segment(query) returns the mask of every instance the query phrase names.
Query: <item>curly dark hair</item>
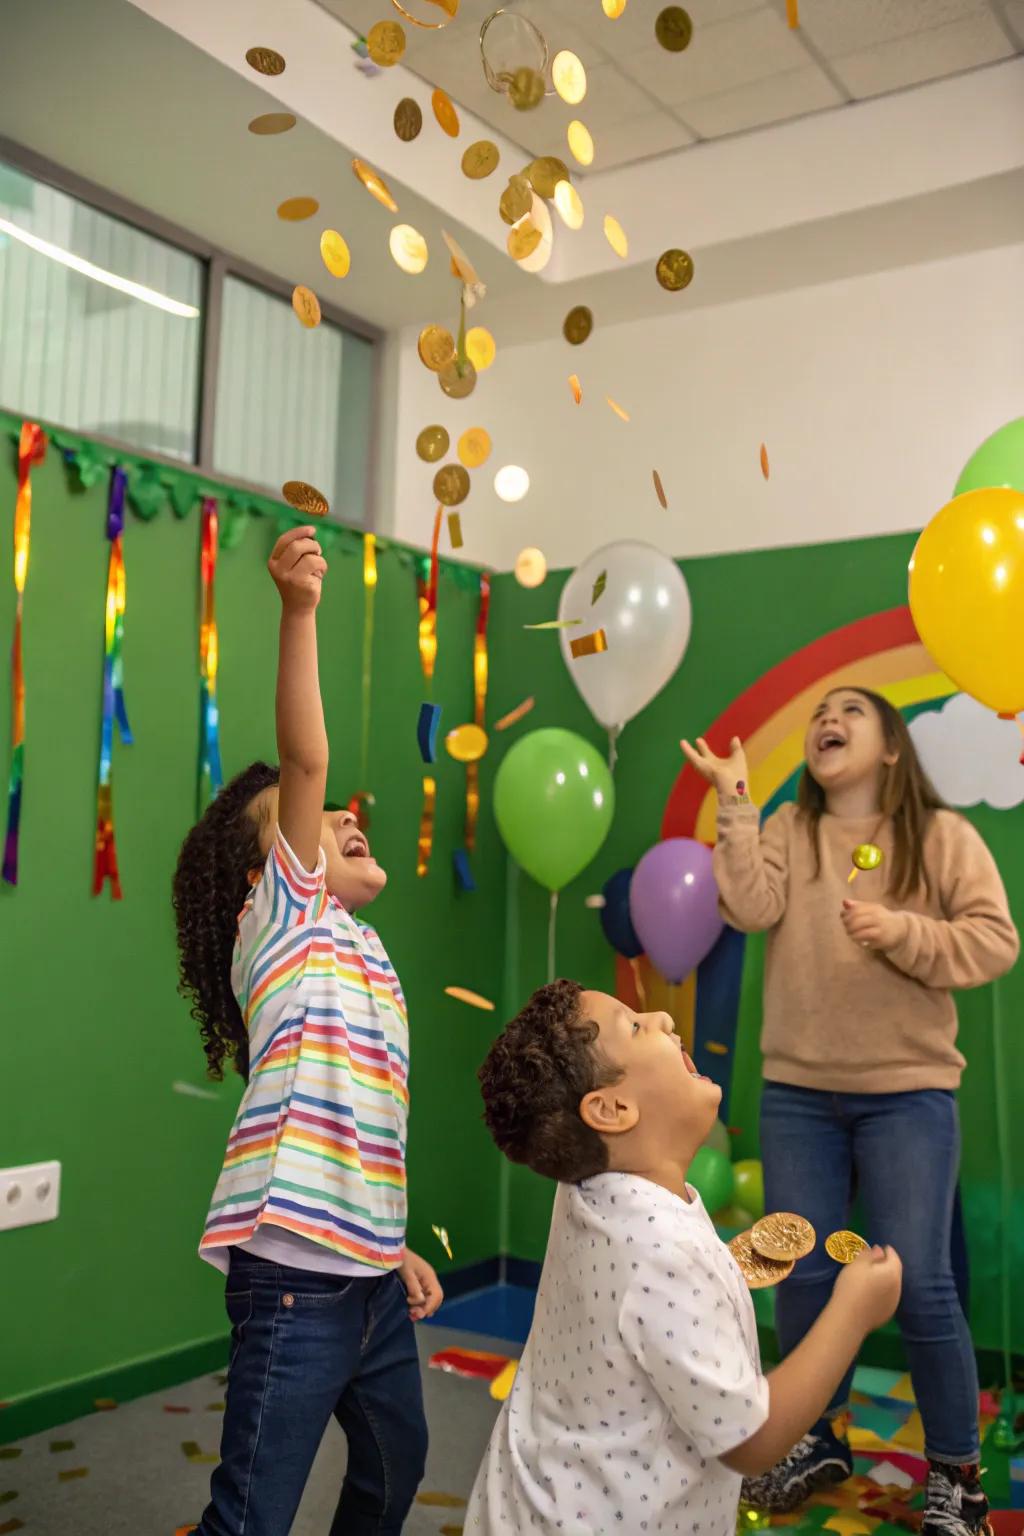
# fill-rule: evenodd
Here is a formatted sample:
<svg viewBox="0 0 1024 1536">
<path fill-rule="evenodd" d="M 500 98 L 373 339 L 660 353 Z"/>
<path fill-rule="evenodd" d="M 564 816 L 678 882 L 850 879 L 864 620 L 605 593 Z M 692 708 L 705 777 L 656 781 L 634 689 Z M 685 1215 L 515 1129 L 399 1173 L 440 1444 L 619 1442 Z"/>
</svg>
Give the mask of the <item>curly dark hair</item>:
<svg viewBox="0 0 1024 1536">
<path fill-rule="evenodd" d="M 604 1138 L 581 1119 L 580 1102 L 587 1093 L 619 1081 L 623 1074 L 604 1059 L 597 1045 L 598 1025 L 582 1016 L 580 984 L 561 978 L 538 989 L 493 1044 L 478 1074 L 484 1099 L 484 1119 L 500 1150 L 511 1159 L 560 1182 L 574 1183 L 608 1170 L 608 1150 Z"/>
<path fill-rule="evenodd" d="M 255 797 L 279 782 L 279 768 L 257 761 L 233 778 L 217 795 L 183 841 L 173 881 L 173 898 L 179 950 L 179 991 L 190 1000 L 192 1017 L 198 1022 L 211 1078 L 222 1079 L 224 1058 L 228 1056 L 241 1076 L 248 1077 L 248 1033 L 229 981 L 238 918 L 249 889 L 249 871 L 264 862 L 259 843 L 260 822 L 250 808 Z"/>
</svg>

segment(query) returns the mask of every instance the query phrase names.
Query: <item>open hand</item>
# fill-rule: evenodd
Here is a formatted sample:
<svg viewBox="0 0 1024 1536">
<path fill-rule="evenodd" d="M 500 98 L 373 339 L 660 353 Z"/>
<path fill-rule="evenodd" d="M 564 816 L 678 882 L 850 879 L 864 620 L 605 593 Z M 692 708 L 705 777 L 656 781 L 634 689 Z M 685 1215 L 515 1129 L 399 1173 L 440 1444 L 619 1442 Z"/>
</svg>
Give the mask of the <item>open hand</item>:
<svg viewBox="0 0 1024 1536">
<path fill-rule="evenodd" d="M 868 1333 L 881 1326 L 892 1317 L 899 1302 L 902 1284 L 902 1262 L 892 1246 L 882 1248 L 876 1245 L 863 1250 L 852 1263 L 846 1266 L 837 1278 L 834 1293 L 835 1298 L 854 1309 L 860 1326 Z"/>
<path fill-rule="evenodd" d="M 314 528 L 301 526 L 288 530 L 278 538 L 268 562 L 268 568 L 278 588 L 284 609 L 293 612 L 315 611 L 320 599 L 323 577 L 328 569 Z"/>
<path fill-rule="evenodd" d="M 735 795 L 737 791 L 737 784 L 749 781 L 745 753 L 739 738 L 734 736 L 730 742 L 729 757 L 722 758 L 713 753 L 703 737 L 697 737 L 695 746 L 685 739 L 679 743 L 689 763 L 707 780 L 712 783 L 719 796 Z"/>
<path fill-rule="evenodd" d="M 406 1288 L 410 1319 L 415 1322 L 431 1316 L 437 1311 L 444 1299 L 444 1294 L 435 1270 L 427 1261 L 407 1248 L 404 1259 L 398 1271 L 399 1276 Z"/>
<path fill-rule="evenodd" d="M 842 904 L 841 919 L 849 937 L 867 948 L 885 951 L 894 948 L 902 935 L 901 915 L 879 904 L 863 902 L 847 899 Z"/>
</svg>

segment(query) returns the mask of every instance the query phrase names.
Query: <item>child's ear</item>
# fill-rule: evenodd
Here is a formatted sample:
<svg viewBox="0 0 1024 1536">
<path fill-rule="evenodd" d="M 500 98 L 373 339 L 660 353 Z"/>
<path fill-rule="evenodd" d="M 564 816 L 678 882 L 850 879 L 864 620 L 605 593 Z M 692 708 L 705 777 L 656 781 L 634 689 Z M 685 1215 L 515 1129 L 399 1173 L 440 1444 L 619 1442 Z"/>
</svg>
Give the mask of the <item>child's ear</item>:
<svg viewBox="0 0 1024 1536">
<path fill-rule="evenodd" d="M 581 1100 L 579 1110 L 580 1116 L 586 1125 L 600 1134 L 619 1134 L 633 1129 L 639 1121 L 639 1111 L 634 1103 L 623 1098 L 614 1086 L 590 1092 Z"/>
</svg>

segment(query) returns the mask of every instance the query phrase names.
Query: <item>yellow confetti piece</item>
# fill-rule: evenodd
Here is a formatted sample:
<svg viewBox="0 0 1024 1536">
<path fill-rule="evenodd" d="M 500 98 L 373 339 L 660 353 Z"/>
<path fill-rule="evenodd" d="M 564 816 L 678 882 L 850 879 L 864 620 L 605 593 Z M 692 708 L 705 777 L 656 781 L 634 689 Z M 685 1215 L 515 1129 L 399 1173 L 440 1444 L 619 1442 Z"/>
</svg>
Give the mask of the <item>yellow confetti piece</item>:
<svg viewBox="0 0 1024 1536">
<path fill-rule="evenodd" d="M 52 1454 L 62 1453 L 75 1448 L 75 1444 L 74 1440 L 69 1439 L 51 1440 L 49 1448 Z"/>
<path fill-rule="evenodd" d="M 457 986 L 446 986 L 443 992 L 455 1000 L 476 1008 L 487 1011 L 494 1011 L 495 1003 L 468 989 Z"/>
<path fill-rule="evenodd" d="M 729 1050 L 728 1046 L 720 1042 L 714 1041 L 708 1041 L 705 1048 L 711 1053 L 717 1055 L 727 1055 Z"/>
<path fill-rule="evenodd" d="M 464 1525 L 446 1524 L 440 1528 L 440 1536 L 461 1536 L 464 1531 Z"/>
<path fill-rule="evenodd" d="M 453 1255 L 447 1230 L 443 1227 L 432 1223 L 432 1232 L 438 1240 L 445 1251 L 449 1260 L 453 1260 Z"/>
<path fill-rule="evenodd" d="M 463 538 L 460 513 L 453 511 L 448 514 L 447 520 L 451 549 L 459 549 L 463 547 Z"/>
<path fill-rule="evenodd" d="M 770 468 L 768 454 L 766 446 L 762 441 L 760 448 L 760 462 L 763 478 L 767 481 L 770 476 Z"/>
<path fill-rule="evenodd" d="M 497 731 L 504 730 L 515 724 L 534 708 L 535 699 L 531 696 L 499 719 L 492 728 Z"/>
<path fill-rule="evenodd" d="M 70 1468 L 61 1470 L 58 1474 L 59 1481 L 66 1482 L 83 1478 L 87 1476 L 89 1469 L 85 1467 L 80 1467 L 76 1468 Z"/>
<path fill-rule="evenodd" d="M 99 1411 L 110 1411 L 115 1410 L 118 1406 L 116 1400 L 109 1398 L 98 1398 L 94 1400 L 94 1408 Z"/>
<path fill-rule="evenodd" d="M 652 472 L 653 481 L 656 494 L 663 509 L 667 510 L 668 506 L 667 497 L 658 471 L 655 468 Z"/>
<path fill-rule="evenodd" d="M 786 0 L 787 18 L 787 22 L 790 29 L 795 29 L 799 27 L 799 19 L 798 0 Z"/>
<path fill-rule="evenodd" d="M 466 1499 L 453 1494 L 437 1491 L 421 1491 L 416 1494 L 416 1502 L 430 1507 L 449 1508 L 462 1508 L 466 1506 Z"/>
<path fill-rule="evenodd" d="M 574 373 L 569 376 L 568 382 L 576 405 L 580 405 L 582 400 L 582 390 L 579 378 Z"/>
<path fill-rule="evenodd" d="M 589 655 L 603 653 L 608 649 L 605 631 L 601 628 L 591 634 L 570 641 L 570 650 L 574 659 Z"/>
<path fill-rule="evenodd" d="M 508 1397 L 515 1379 L 518 1364 L 517 1360 L 510 1360 L 497 1377 L 490 1383 L 489 1390 L 491 1396 L 495 1401 L 504 1402 Z"/>
<path fill-rule="evenodd" d="M 582 625 L 582 619 L 577 619 L 543 621 L 539 623 L 523 625 L 523 629 L 532 631 L 557 630 Z"/>
<path fill-rule="evenodd" d="M 615 414 L 622 420 L 628 423 L 630 420 L 630 415 L 615 401 L 610 396 L 606 396 L 606 401 Z"/>
</svg>

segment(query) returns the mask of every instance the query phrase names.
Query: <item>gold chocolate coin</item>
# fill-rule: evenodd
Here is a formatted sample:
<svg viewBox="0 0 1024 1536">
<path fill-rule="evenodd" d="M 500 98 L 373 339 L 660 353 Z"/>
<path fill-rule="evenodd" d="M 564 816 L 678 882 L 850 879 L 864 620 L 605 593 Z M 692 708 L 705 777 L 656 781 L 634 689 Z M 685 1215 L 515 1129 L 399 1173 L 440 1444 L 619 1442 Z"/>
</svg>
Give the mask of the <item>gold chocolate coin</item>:
<svg viewBox="0 0 1024 1536">
<path fill-rule="evenodd" d="M 399 101 L 395 109 L 393 120 L 394 129 L 397 136 L 402 142 L 411 142 L 418 136 L 422 128 L 422 111 L 418 103 L 412 98 L 406 97 Z"/>
<path fill-rule="evenodd" d="M 421 360 L 430 371 L 439 372 L 454 362 L 456 353 L 455 342 L 450 332 L 437 325 L 429 325 L 422 330 L 418 339 L 418 352 Z"/>
<path fill-rule="evenodd" d="M 543 100 L 545 93 L 545 84 L 543 76 L 537 71 L 526 65 L 515 70 L 508 87 L 508 97 L 514 107 L 520 111 L 532 110 Z"/>
<path fill-rule="evenodd" d="M 320 236 L 320 252 L 325 267 L 332 276 L 343 279 L 350 271 L 351 255 L 347 242 L 337 230 L 325 229 Z"/>
<path fill-rule="evenodd" d="M 449 507 L 461 504 L 470 492 L 470 477 L 462 464 L 446 464 L 436 472 L 433 482 L 433 491 L 438 502 Z"/>
<path fill-rule="evenodd" d="M 245 56 L 247 63 L 256 71 L 266 76 L 277 76 L 284 72 L 286 65 L 284 57 L 276 50 L 266 47 L 257 46 L 247 49 Z"/>
<path fill-rule="evenodd" d="M 486 178 L 495 170 L 499 162 L 499 150 L 493 142 L 485 139 L 475 142 L 468 147 L 462 156 L 461 167 L 463 173 L 467 178 L 476 180 Z"/>
<path fill-rule="evenodd" d="M 443 393 L 451 399 L 460 399 L 467 398 L 475 388 L 477 380 L 476 370 L 471 362 L 459 363 L 456 359 L 438 373 L 438 382 Z"/>
<path fill-rule="evenodd" d="M 460 0 L 424 0 L 424 3 L 434 4 L 448 19 L 438 22 L 425 21 L 409 10 L 401 0 L 392 0 L 395 9 L 408 21 L 417 27 L 427 30 L 440 30 L 447 26 L 457 15 Z"/>
<path fill-rule="evenodd" d="M 383 206 L 393 213 L 397 213 L 398 207 L 386 182 L 370 165 L 357 158 L 352 161 L 353 173 L 371 195 Z"/>
<path fill-rule="evenodd" d="M 563 334 L 568 342 L 573 345 L 579 345 L 586 341 L 591 333 L 593 326 L 593 314 L 587 306 L 576 306 L 567 315 L 563 323 Z"/>
<path fill-rule="evenodd" d="M 391 67 L 399 61 L 405 51 L 406 39 L 404 30 L 400 23 L 388 20 L 376 23 L 370 30 L 366 37 L 367 51 L 372 61 L 379 66 L 385 68 Z"/>
<path fill-rule="evenodd" d="M 499 213 L 505 223 L 511 225 L 516 223 L 530 212 L 532 205 L 532 189 L 525 175 L 517 175 L 510 178 L 508 184 L 499 201 Z"/>
<path fill-rule="evenodd" d="M 461 463 L 469 469 L 474 469 L 483 465 L 491 453 L 492 445 L 490 437 L 486 430 L 480 427 L 472 427 L 465 430 L 458 440 L 457 451 Z"/>
<path fill-rule="evenodd" d="M 564 162 L 556 156 L 544 156 L 536 159 L 527 167 L 525 173 L 536 193 L 547 201 L 553 198 L 557 183 L 562 180 L 570 181 L 570 173 Z"/>
<path fill-rule="evenodd" d="M 527 219 L 511 229 L 507 239 L 508 254 L 517 262 L 526 259 L 536 250 L 542 239 L 541 231 Z"/>
<path fill-rule="evenodd" d="M 655 21 L 655 35 L 660 46 L 668 51 L 676 53 L 684 51 L 692 39 L 693 27 L 690 15 L 680 6 L 670 6 L 661 11 Z"/>
<path fill-rule="evenodd" d="M 259 115 L 248 124 L 248 130 L 255 135 L 264 136 L 277 135 L 288 131 L 296 125 L 296 118 L 293 114 L 285 112 L 275 112 Z"/>
<path fill-rule="evenodd" d="M 688 253 L 680 249 L 673 248 L 664 252 L 657 262 L 656 271 L 657 282 L 667 291 L 676 292 L 686 288 L 692 279 L 694 270 L 693 260 Z"/>
<path fill-rule="evenodd" d="M 496 353 L 496 346 L 493 336 L 485 327 L 473 327 L 466 333 L 465 342 L 466 355 L 477 371 L 484 371 L 493 364 Z"/>
<path fill-rule="evenodd" d="M 314 516 L 325 516 L 329 510 L 329 504 L 324 494 L 308 483 L 300 481 L 288 481 L 282 487 L 282 495 L 285 501 L 295 509 L 302 513 Z"/>
<path fill-rule="evenodd" d="M 754 1248 L 751 1239 L 751 1231 L 737 1234 L 727 1245 L 749 1289 L 756 1290 L 773 1286 L 788 1278 L 794 1267 L 794 1260 L 777 1261 L 766 1258 Z"/>
<path fill-rule="evenodd" d="M 753 1246 L 763 1257 L 784 1262 L 801 1259 L 811 1253 L 816 1243 L 816 1234 L 811 1224 L 801 1216 L 791 1213 L 774 1213 L 764 1217 L 753 1226 L 750 1233 Z"/>
<path fill-rule="evenodd" d="M 319 203 L 315 198 L 299 196 L 287 199 L 278 205 L 277 214 L 280 219 L 293 222 L 304 220 L 314 215 L 319 209 Z"/>
<path fill-rule="evenodd" d="M 442 458 L 447 453 L 450 442 L 449 433 L 442 425 L 432 425 L 423 429 L 418 435 L 416 441 L 416 453 L 425 462 L 435 462 Z"/>
<path fill-rule="evenodd" d="M 436 120 L 444 132 L 451 137 L 457 137 L 460 130 L 459 118 L 455 107 L 447 93 L 437 87 L 432 94 L 432 107 Z"/>
<path fill-rule="evenodd" d="M 291 301 L 293 310 L 303 326 L 310 329 L 315 328 L 321 321 L 321 312 L 319 303 L 314 291 L 303 285 L 297 285 L 293 290 Z"/>
<path fill-rule="evenodd" d="M 841 1264 L 847 1264 L 853 1261 L 868 1245 L 864 1239 L 854 1232 L 847 1230 L 840 1230 L 830 1235 L 825 1241 L 825 1249 L 829 1256 Z"/>
</svg>

